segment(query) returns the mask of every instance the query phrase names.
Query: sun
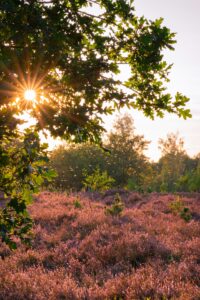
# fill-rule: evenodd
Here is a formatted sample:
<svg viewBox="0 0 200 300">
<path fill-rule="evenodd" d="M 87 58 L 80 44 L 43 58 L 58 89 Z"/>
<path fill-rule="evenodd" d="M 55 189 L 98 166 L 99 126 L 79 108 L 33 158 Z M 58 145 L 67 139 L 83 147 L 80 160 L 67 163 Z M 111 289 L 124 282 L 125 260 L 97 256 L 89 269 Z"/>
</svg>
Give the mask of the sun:
<svg viewBox="0 0 200 300">
<path fill-rule="evenodd" d="M 30 101 L 35 101 L 36 97 L 36 91 L 32 89 L 27 89 L 26 91 L 25 89 L 24 96 L 25 100 Z"/>
</svg>

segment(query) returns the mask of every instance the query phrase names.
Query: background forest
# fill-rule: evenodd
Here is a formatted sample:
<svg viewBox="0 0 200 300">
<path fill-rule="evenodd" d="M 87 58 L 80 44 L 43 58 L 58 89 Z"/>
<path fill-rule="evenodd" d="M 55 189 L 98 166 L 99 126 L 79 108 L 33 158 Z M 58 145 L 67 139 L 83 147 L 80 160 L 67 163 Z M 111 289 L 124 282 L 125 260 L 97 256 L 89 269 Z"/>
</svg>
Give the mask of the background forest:
<svg viewBox="0 0 200 300">
<path fill-rule="evenodd" d="M 104 138 L 104 144 L 100 147 L 90 143 L 78 144 L 69 144 L 66 146 L 61 146 L 54 150 L 51 154 L 50 162 L 52 167 L 57 171 L 58 176 L 54 183 L 54 188 L 67 189 L 78 191 L 85 187 L 91 190 L 98 190 L 106 189 L 110 187 L 124 188 L 141 192 L 150 192 L 154 191 L 161 192 L 196 192 L 200 191 L 200 154 L 194 157 L 190 157 L 184 148 L 184 140 L 177 134 L 171 133 L 164 139 L 159 139 L 159 147 L 161 151 L 161 156 L 158 162 L 151 162 L 149 158 L 144 154 L 150 142 L 144 139 L 143 135 L 138 135 L 135 129 L 133 120 L 130 115 L 126 114 L 117 118 L 114 124 L 113 130 L 108 133 Z"/>
</svg>

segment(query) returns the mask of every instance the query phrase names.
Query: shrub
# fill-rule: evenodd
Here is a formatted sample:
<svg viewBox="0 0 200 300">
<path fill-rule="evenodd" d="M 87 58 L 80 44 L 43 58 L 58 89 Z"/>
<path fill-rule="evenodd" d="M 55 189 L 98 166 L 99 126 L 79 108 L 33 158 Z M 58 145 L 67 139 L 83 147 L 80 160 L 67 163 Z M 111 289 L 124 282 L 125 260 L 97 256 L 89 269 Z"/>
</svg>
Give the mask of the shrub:
<svg viewBox="0 0 200 300">
<path fill-rule="evenodd" d="M 87 171 L 84 172 L 85 178 L 83 182 L 84 187 L 92 191 L 96 191 L 103 192 L 111 188 L 115 181 L 114 179 L 107 174 L 107 171 L 101 172 L 98 166 L 95 171 L 90 175 L 88 175 Z"/>
<path fill-rule="evenodd" d="M 175 214 L 181 213 L 180 212 L 183 208 L 184 205 L 180 198 L 180 196 L 176 196 L 175 200 L 173 201 L 169 204 L 169 208 L 170 208 L 172 213 Z"/>
<path fill-rule="evenodd" d="M 190 221 L 192 217 L 190 211 L 188 207 L 184 207 L 184 203 L 183 202 L 180 198 L 180 196 L 177 196 L 175 200 L 170 203 L 169 206 L 171 210 L 171 211 L 173 214 L 178 215 L 187 222 L 189 222 Z"/>
<path fill-rule="evenodd" d="M 187 222 L 189 222 L 192 218 L 189 208 L 185 207 L 184 207 L 182 211 L 180 213 L 180 217 L 186 221 Z"/>
<path fill-rule="evenodd" d="M 74 201 L 73 204 L 75 208 L 82 208 L 82 205 L 80 201 L 80 198 L 77 197 Z"/>
<path fill-rule="evenodd" d="M 113 216 L 117 216 L 121 215 L 122 212 L 124 208 L 124 203 L 123 203 L 119 194 L 118 192 L 115 196 L 114 201 L 110 208 L 106 208 L 106 214 L 112 215 Z"/>
</svg>

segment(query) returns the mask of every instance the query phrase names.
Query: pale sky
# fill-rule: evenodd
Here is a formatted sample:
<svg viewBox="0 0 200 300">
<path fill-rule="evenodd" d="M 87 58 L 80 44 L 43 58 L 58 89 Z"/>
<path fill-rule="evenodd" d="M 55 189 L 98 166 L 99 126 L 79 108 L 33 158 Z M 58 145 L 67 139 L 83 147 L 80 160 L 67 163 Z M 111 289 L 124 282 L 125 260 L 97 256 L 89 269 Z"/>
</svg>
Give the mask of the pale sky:
<svg viewBox="0 0 200 300">
<path fill-rule="evenodd" d="M 175 46 L 175 51 L 167 52 L 165 58 L 170 63 L 174 63 L 170 76 L 171 82 L 169 85 L 169 91 L 174 95 L 178 90 L 190 98 L 189 106 L 193 115 L 192 119 L 183 120 L 173 115 L 168 115 L 161 119 L 157 118 L 153 121 L 144 117 L 142 113 L 137 111 L 132 111 L 131 113 L 134 119 L 137 132 L 144 135 L 146 139 L 151 141 L 147 154 L 152 160 L 157 160 L 160 155 L 158 148 L 158 142 L 159 138 L 166 138 L 168 132 L 179 132 L 180 136 L 184 138 L 185 142 L 185 148 L 189 155 L 193 156 L 200 152 L 200 74 L 199 70 L 200 66 L 200 0 L 135 0 L 136 14 L 143 15 L 147 18 L 152 19 L 163 17 L 165 25 L 171 29 L 171 31 L 177 33 L 176 37 L 177 43 Z M 111 123 L 112 118 L 106 120 L 107 128 L 111 128 Z M 126 76 L 126 70 L 123 75 Z"/>
</svg>

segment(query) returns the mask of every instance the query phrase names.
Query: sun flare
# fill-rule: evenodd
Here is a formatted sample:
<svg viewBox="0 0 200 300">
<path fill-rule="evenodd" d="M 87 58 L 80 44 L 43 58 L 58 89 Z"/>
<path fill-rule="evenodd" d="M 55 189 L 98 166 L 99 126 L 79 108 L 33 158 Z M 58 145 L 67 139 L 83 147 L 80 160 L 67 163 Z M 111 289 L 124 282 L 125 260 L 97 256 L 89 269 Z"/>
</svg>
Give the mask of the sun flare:
<svg viewBox="0 0 200 300">
<path fill-rule="evenodd" d="M 30 101 L 35 101 L 36 97 L 36 93 L 35 90 L 31 89 L 27 89 L 26 91 L 25 89 L 24 96 L 25 100 Z"/>
</svg>

